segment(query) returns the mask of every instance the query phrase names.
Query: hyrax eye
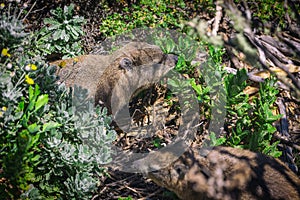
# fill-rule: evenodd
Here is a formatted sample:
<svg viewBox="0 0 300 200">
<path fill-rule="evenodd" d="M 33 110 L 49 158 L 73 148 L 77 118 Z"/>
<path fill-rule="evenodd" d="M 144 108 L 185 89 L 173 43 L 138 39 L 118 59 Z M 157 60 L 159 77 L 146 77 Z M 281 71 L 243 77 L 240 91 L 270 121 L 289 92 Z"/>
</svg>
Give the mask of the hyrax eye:
<svg viewBox="0 0 300 200">
<path fill-rule="evenodd" d="M 127 71 L 131 71 L 133 67 L 132 64 L 133 66 L 131 59 L 130 59 L 126 57 L 124 58 L 122 58 L 120 62 L 120 68 L 125 69 Z"/>
</svg>

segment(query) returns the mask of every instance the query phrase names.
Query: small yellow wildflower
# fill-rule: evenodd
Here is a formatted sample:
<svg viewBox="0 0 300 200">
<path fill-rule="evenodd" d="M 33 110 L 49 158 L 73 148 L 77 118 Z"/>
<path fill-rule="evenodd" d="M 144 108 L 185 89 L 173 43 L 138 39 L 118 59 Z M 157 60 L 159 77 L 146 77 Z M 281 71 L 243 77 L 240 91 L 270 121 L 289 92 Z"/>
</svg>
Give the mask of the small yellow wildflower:
<svg viewBox="0 0 300 200">
<path fill-rule="evenodd" d="M 0 111 L 0 118 L 3 117 L 3 112 Z"/>
<path fill-rule="evenodd" d="M 7 48 L 3 48 L 1 53 L 3 57 L 4 56 L 10 57 L 11 56 L 8 52 L 8 49 Z"/>
<path fill-rule="evenodd" d="M 5 7 L 5 4 L 3 3 L 0 4 L 1 9 Z"/>
<path fill-rule="evenodd" d="M 7 107 L 3 106 L 2 109 L 2 111 L 5 111 L 3 112 L 7 111 Z"/>
<path fill-rule="evenodd" d="M 61 61 L 63 62 L 60 62 L 58 66 L 64 68 L 66 65 L 67 64 L 66 61 Z"/>
<path fill-rule="evenodd" d="M 25 75 L 25 82 L 30 85 L 33 85 L 34 84 L 34 80 L 27 75 Z"/>
<path fill-rule="evenodd" d="M 76 63 L 80 60 L 76 57 L 73 59 L 74 63 Z"/>
<path fill-rule="evenodd" d="M 33 70 L 37 70 L 37 66 L 35 64 L 31 64 L 31 66 L 30 64 L 31 70 L 35 71 Z"/>
</svg>

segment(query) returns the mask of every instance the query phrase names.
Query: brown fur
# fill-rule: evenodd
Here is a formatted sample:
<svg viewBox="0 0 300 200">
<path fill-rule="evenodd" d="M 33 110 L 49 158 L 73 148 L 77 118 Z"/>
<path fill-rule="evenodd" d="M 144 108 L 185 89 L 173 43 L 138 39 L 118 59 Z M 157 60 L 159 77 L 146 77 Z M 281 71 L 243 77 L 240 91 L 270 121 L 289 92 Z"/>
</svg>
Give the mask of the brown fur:
<svg viewBox="0 0 300 200">
<path fill-rule="evenodd" d="M 117 51 L 113 54 L 112 61 L 109 67 L 106 68 L 102 75 L 99 79 L 97 86 L 97 90 L 95 96 L 95 103 L 97 104 L 99 103 L 105 105 L 109 110 L 111 112 L 110 104 L 112 92 L 115 86 L 123 74 L 126 73 L 126 69 L 123 69 L 123 67 L 120 67 L 120 64 L 124 58 L 129 59 L 132 63 L 132 68 L 146 64 L 157 63 L 163 58 L 163 53 L 160 48 L 156 46 L 143 43 L 136 43 L 132 42 Z"/>
<path fill-rule="evenodd" d="M 58 68 L 57 74 L 60 76 L 59 84 L 63 82 L 68 86 L 72 86 L 77 85 L 89 90 L 89 96 L 95 98 L 95 103 L 97 104 L 101 101 L 103 101 L 105 106 L 109 106 L 110 98 L 112 90 L 122 74 L 123 74 L 128 70 L 127 66 L 122 65 L 125 58 L 132 62 L 132 68 L 143 65 L 149 65 L 161 62 L 164 57 L 164 54 L 158 46 L 140 42 L 131 42 L 109 55 L 87 55 L 79 56 L 74 59 L 61 60 L 50 63 L 52 65 L 63 66 Z"/>
<path fill-rule="evenodd" d="M 240 149 L 227 147 L 216 147 L 212 150 L 202 149 L 200 153 L 198 149 L 191 149 L 185 153 L 176 161 L 167 167 L 147 174 L 155 183 L 168 189 L 175 192 L 181 199 L 193 200 L 204 199 L 265 199 L 288 199 L 293 200 L 300 199 L 300 179 L 287 167 L 280 160 L 272 158 L 262 154 Z M 205 151 L 210 153 L 201 155 Z"/>
<path fill-rule="evenodd" d="M 152 45 L 145 43 L 130 43 L 113 54 L 115 55 L 112 59 L 110 66 L 106 68 L 102 75 L 99 79 L 95 96 L 95 104 L 102 104 L 108 108 L 109 113 L 112 113 L 111 107 L 113 103 L 111 99 L 112 98 L 112 94 L 114 91 L 118 101 L 122 102 L 113 102 L 122 106 L 130 102 L 123 102 L 123 99 L 126 99 L 125 96 L 134 92 L 135 91 L 127 91 L 136 86 L 136 85 L 141 84 L 146 87 L 150 85 L 143 85 L 143 80 L 148 79 L 150 83 L 157 78 L 158 78 L 166 72 L 175 66 L 176 62 L 176 58 L 171 56 L 165 55 L 158 46 Z"/>
</svg>

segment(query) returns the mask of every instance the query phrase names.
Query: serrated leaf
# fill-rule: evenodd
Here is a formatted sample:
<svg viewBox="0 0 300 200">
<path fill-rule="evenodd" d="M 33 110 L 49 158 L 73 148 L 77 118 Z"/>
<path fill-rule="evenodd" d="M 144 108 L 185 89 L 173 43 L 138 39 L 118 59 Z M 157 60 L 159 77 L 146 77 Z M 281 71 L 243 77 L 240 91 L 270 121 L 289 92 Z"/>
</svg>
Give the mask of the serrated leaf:
<svg viewBox="0 0 300 200">
<path fill-rule="evenodd" d="M 29 141 L 28 147 L 30 148 L 38 145 L 38 141 L 40 137 L 40 134 L 37 133 L 37 134 L 31 137 Z"/>
</svg>

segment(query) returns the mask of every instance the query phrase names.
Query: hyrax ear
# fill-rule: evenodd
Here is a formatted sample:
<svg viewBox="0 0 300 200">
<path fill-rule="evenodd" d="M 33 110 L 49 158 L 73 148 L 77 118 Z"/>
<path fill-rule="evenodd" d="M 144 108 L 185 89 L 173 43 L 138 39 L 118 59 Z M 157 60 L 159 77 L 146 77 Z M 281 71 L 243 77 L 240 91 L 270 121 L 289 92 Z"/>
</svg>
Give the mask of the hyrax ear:
<svg viewBox="0 0 300 200">
<path fill-rule="evenodd" d="M 178 56 L 174 54 L 168 54 L 164 55 L 163 59 L 161 63 L 161 64 L 171 67 L 175 67 L 178 61 Z"/>
<path fill-rule="evenodd" d="M 131 71 L 133 68 L 133 63 L 131 59 L 127 57 L 123 58 L 122 58 L 119 64 L 119 67 L 126 70 L 127 71 Z"/>
</svg>

